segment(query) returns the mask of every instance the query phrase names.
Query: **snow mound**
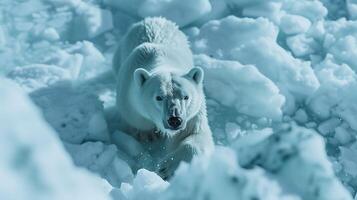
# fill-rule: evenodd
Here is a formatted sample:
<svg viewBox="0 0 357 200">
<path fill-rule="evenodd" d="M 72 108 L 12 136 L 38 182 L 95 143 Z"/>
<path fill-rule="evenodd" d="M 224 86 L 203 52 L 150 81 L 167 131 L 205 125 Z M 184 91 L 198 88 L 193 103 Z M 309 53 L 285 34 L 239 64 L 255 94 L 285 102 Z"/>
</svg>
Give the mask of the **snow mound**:
<svg viewBox="0 0 357 200">
<path fill-rule="evenodd" d="M 71 77 L 67 70 L 61 68 L 56 66 L 50 65 L 39 64 L 30 65 L 15 68 L 6 76 L 13 80 L 25 89 L 25 90 L 30 92 L 37 89 L 47 87 L 54 84 L 58 81 L 63 80 L 70 79 Z"/>
<path fill-rule="evenodd" d="M 106 199 L 110 200 L 108 193 L 111 187 L 105 184 L 105 182 L 83 170 L 74 167 L 53 130 L 44 122 L 39 112 L 17 85 L 1 77 L 0 82 L 0 112 L 7 115 L 0 115 L 0 131 L 2 135 L 0 142 L 2 148 L 0 159 L 0 173 L 2 180 L 0 187 L 0 198 L 17 200 L 28 199 Z"/>
<path fill-rule="evenodd" d="M 350 127 L 357 131 L 357 122 L 355 117 L 357 114 L 357 106 L 355 103 L 357 100 L 357 95 L 349 91 L 353 91 L 357 89 L 357 79 L 356 74 L 348 65 L 344 64 L 340 65 L 335 62 L 332 56 L 327 56 L 325 60 L 318 65 L 317 65 L 315 70 L 318 77 L 321 83 L 321 87 L 317 90 L 315 94 L 311 96 L 308 102 L 309 108 L 322 120 L 331 117 L 336 117 L 341 118 L 347 121 Z"/>
<path fill-rule="evenodd" d="M 133 181 L 132 185 L 127 183 L 123 183 L 120 188 L 113 191 L 112 193 L 116 200 L 131 200 L 152 199 L 159 199 L 163 191 L 167 190 L 166 189 L 169 185 L 169 183 L 161 179 L 162 178 L 155 173 L 144 169 L 140 169 L 137 173 L 136 177 Z"/>
<path fill-rule="evenodd" d="M 274 181 L 268 179 L 266 174 L 261 169 L 245 170 L 238 166 L 235 153 L 231 150 L 218 148 L 209 160 L 204 159 L 204 158 L 193 160 L 190 166 L 185 165 L 181 165 L 170 184 L 168 188 L 161 197 L 160 200 L 193 199 L 201 200 L 205 199 L 218 200 L 223 198 L 228 200 L 239 199 L 245 200 L 258 199 L 275 200 L 273 199 L 290 200 L 298 200 L 299 198 L 284 194 L 278 184 Z"/>
<path fill-rule="evenodd" d="M 171 1 L 163 0 L 136 0 L 132 1 L 118 0 L 103 0 L 108 5 L 113 6 L 129 13 L 134 16 L 138 16 L 143 18 L 153 16 L 161 16 L 171 20 L 175 22 L 180 26 L 184 26 L 194 22 L 210 12 L 212 8 L 209 0 L 199 0 L 195 1 L 185 0 L 169 0 Z"/>
<path fill-rule="evenodd" d="M 266 19 L 260 18 L 256 19 L 244 18 L 238 18 L 234 16 L 230 16 L 219 20 L 210 21 L 202 27 L 198 36 L 193 39 L 193 45 L 195 53 L 204 53 L 216 58 L 232 60 L 236 60 L 243 64 L 256 66 L 259 71 L 277 85 L 287 99 L 286 110 L 290 112 L 295 109 L 295 101 L 300 101 L 315 92 L 320 85 L 309 62 L 305 62 L 295 58 L 288 52 L 276 43 L 278 28 Z"/>
<path fill-rule="evenodd" d="M 73 158 L 76 165 L 88 168 L 90 170 L 99 174 L 110 182 L 114 186 L 119 186 L 121 182 L 125 181 L 127 182 L 132 180 L 133 176 L 132 172 L 128 164 L 119 157 L 119 151 L 115 145 L 108 144 L 110 140 L 107 124 L 104 114 L 103 106 L 98 97 L 92 92 L 93 88 L 89 88 L 78 86 L 68 81 L 66 82 L 60 82 L 50 87 L 37 90 L 30 94 L 32 99 L 41 109 L 45 119 L 56 131 L 61 139 L 64 143 L 67 150 Z"/>
<path fill-rule="evenodd" d="M 239 46 L 244 45 L 251 38 L 257 38 L 266 37 L 275 41 L 278 33 L 277 27 L 272 23 L 268 20 L 263 18 L 254 19 L 248 18 L 238 18 L 234 16 L 229 16 L 219 20 L 212 20 L 202 26 L 200 30 L 199 35 L 193 39 L 193 49 L 195 53 L 204 53 L 211 56 L 215 58 L 224 59 L 234 59 L 234 49 L 239 48 Z"/>
<path fill-rule="evenodd" d="M 121 187 L 112 192 L 114 197 L 120 200 L 154 199 L 163 200 L 189 199 L 202 200 L 208 198 L 214 200 L 222 199 L 222 195 L 227 200 L 239 198 L 243 200 L 260 199 L 265 199 L 297 200 L 301 199 L 292 195 L 283 194 L 282 190 L 277 182 L 269 180 L 266 174 L 261 169 L 247 170 L 240 168 L 238 164 L 235 153 L 229 149 L 221 147 L 217 149 L 210 158 L 195 158 L 190 165 L 186 164 L 181 164 L 170 184 L 162 180 L 159 176 L 152 172 L 145 170 L 139 170 L 132 186 L 131 184 L 123 183 Z"/>
<path fill-rule="evenodd" d="M 205 72 L 205 82 L 204 86 L 208 97 L 212 98 L 221 104 L 230 107 L 234 107 L 240 113 L 259 118 L 264 117 L 271 118 L 275 120 L 280 120 L 282 116 L 282 111 L 281 109 L 284 103 L 285 99 L 279 92 L 279 90 L 275 84 L 263 75 L 253 66 L 246 66 L 242 65 L 238 62 L 232 61 L 216 60 L 204 55 L 195 56 L 195 64 L 202 67 Z"/>
<path fill-rule="evenodd" d="M 252 134 L 238 140 L 234 145 L 236 147 L 240 164 L 245 167 L 250 167 L 259 166 L 265 169 L 269 172 L 287 189 L 293 193 L 297 194 L 304 199 L 311 200 L 346 200 L 351 199 L 351 196 L 335 176 L 332 166 L 327 157 L 323 140 L 316 132 L 310 129 L 302 128 L 292 124 L 281 127 L 282 130 L 275 132 L 271 135 L 263 134 L 258 135 Z"/>
<path fill-rule="evenodd" d="M 339 64 L 343 63 L 347 64 L 355 71 L 357 70 L 357 66 L 355 62 L 354 63 L 354 59 L 357 55 L 357 52 L 355 48 L 357 44 L 357 35 L 356 37 L 357 29 L 357 21 L 348 21 L 345 19 L 341 19 L 337 21 L 326 22 L 324 26 L 326 33 L 323 46 L 326 52 L 334 56 L 334 57 Z"/>
<path fill-rule="evenodd" d="M 277 199 L 296 200 L 300 199 L 313 200 L 351 200 L 352 198 L 349 193 L 338 180 L 334 174 L 332 166 L 327 157 L 322 138 L 314 130 L 299 127 L 294 124 L 285 124 L 276 132 L 253 132 L 239 138 L 232 148 L 237 151 L 224 147 L 218 147 L 211 157 L 197 157 L 190 164 L 181 163 L 169 185 L 154 173 L 144 170 L 139 170 L 133 184 L 123 183 L 120 188 L 113 191 L 114 196 L 121 200 L 127 200 L 142 199 L 148 197 L 161 200 L 188 199 L 221 199 L 223 195 L 225 199 Z M 344 150 L 343 156 L 351 158 L 355 153 Z M 351 162 L 349 166 L 354 166 Z"/>
</svg>

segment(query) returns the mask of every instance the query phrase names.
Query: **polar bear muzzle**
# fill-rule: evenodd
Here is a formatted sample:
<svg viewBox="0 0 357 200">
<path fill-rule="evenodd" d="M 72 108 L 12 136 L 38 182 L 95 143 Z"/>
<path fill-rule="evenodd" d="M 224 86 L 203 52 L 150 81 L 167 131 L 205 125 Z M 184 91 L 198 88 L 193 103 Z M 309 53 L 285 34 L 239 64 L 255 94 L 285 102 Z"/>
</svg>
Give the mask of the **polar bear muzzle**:
<svg viewBox="0 0 357 200">
<path fill-rule="evenodd" d="M 181 125 L 183 121 L 181 117 L 177 117 L 173 116 L 168 119 L 168 123 L 171 128 L 175 130 L 179 128 L 180 128 Z"/>
<path fill-rule="evenodd" d="M 174 131 L 179 130 L 185 128 L 185 112 L 184 114 L 185 109 L 182 101 L 186 101 L 187 100 L 173 99 L 170 96 L 167 100 L 166 105 L 164 109 L 165 116 L 163 120 L 164 120 L 164 127 L 167 129 L 173 130 Z"/>
</svg>

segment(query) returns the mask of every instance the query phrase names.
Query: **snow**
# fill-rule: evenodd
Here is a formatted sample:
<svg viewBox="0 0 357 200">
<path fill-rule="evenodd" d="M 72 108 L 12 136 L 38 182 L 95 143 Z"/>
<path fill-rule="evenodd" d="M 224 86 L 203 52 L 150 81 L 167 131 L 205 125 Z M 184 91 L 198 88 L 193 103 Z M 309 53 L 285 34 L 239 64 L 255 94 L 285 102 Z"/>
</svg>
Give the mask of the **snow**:
<svg viewBox="0 0 357 200">
<path fill-rule="evenodd" d="M 34 65 L 30 65 L 19 67 L 14 68 L 13 70 L 9 72 L 8 77 L 15 81 L 22 86 L 23 86 L 25 90 L 30 91 L 41 88 L 50 86 L 60 80 L 63 80 L 70 79 L 70 74 L 65 70 L 59 67 L 53 65 L 37 64 L 32 64 Z"/>
<path fill-rule="evenodd" d="M 146 199 L 170 200 L 177 199 L 223 199 L 350 200 L 357 194 L 357 93 L 357 65 L 355 61 L 357 54 L 357 1 L 313 0 L 133 0 L 0 0 L 0 127 L 2 152 L 0 158 L 0 199 L 106 199 L 123 200 Z M 206 96 L 209 122 L 217 148 L 211 157 L 197 157 L 190 163 L 182 163 L 172 179 L 167 182 L 151 171 L 155 158 L 134 138 L 116 129 L 117 121 L 115 117 L 115 79 L 111 71 L 111 61 L 117 45 L 131 25 L 147 16 L 163 16 L 175 22 L 188 37 L 194 56 L 195 65 L 203 68 L 205 73 L 204 88 Z"/>
<path fill-rule="evenodd" d="M 283 10 L 291 14 L 299 15 L 307 18 L 311 21 L 314 22 L 323 18 L 326 17 L 328 11 L 327 10 L 320 1 L 316 0 L 309 1 L 309 0 L 298 1 L 290 0 L 285 0 L 283 6 Z"/>
<path fill-rule="evenodd" d="M 305 57 L 314 53 L 318 50 L 315 49 L 318 49 L 318 45 L 316 41 L 311 37 L 309 37 L 304 34 L 300 34 L 292 36 L 291 36 L 286 39 L 287 45 L 290 49 L 295 57 Z"/>
<path fill-rule="evenodd" d="M 7 115 L 0 115 L 0 129 L 2 137 L 0 142 L 2 147 L 0 163 L 0 172 L 2 179 L 0 186 L 0 198 L 17 200 L 26 199 L 68 199 L 72 198 L 77 199 L 110 199 L 108 192 L 111 188 L 108 184 L 84 170 L 76 168 L 72 163 L 71 159 L 65 152 L 59 139 L 56 134 L 50 126 L 44 122 L 39 111 L 19 87 L 8 80 L 0 78 L 0 88 L 1 102 L 0 112 Z M 16 124 L 22 124 L 17 127 Z"/>
<path fill-rule="evenodd" d="M 163 191 L 169 186 L 168 182 L 162 180 L 156 173 L 148 171 L 144 169 L 140 169 L 137 173 L 132 185 L 123 184 L 120 188 L 120 189 L 122 193 L 126 198 L 126 199 L 135 200 L 139 200 L 144 198 L 151 199 L 158 199 Z"/>
<path fill-rule="evenodd" d="M 233 59 L 235 54 L 234 50 L 238 48 L 248 42 L 250 37 L 257 38 L 268 38 L 272 40 L 275 40 L 278 34 L 277 29 L 269 20 L 262 18 L 255 19 L 245 18 L 238 18 L 234 16 L 229 16 L 220 20 L 213 20 L 203 25 L 198 36 L 194 38 L 193 44 L 193 48 L 196 53 L 204 53 L 211 56 L 215 58 L 226 59 Z"/>
<path fill-rule="evenodd" d="M 279 120 L 282 116 L 282 111 L 281 109 L 284 103 L 285 99 L 279 92 L 279 90 L 277 86 L 263 75 L 253 66 L 246 66 L 234 61 L 222 61 L 213 59 L 203 55 L 201 56 L 197 56 L 195 60 L 195 64 L 204 68 L 205 72 L 205 87 L 208 97 L 213 98 L 221 104 L 226 106 L 233 107 L 237 110 L 237 112 L 256 117 L 271 117 L 272 119 Z"/>
<path fill-rule="evenodd" d="M 355 13 L 356 13 L 357 7 L 357 2 L 354 0 L 347 0 L 346 4 L 349 16 L 352 19 L 356 19 L 356 17 L 357 17 Z"/>
<path fill-rule="evenodd" d="M 313 93 L 319 87 L 319 83 L 309 63 L 296 59 L 288 52 L 278 45 L 275 41 L 277 38 L 277 27 L 266 19 L 262 18 L 255 19 L 245 18 L 238 18 L 233 16 L 229 16 L 220 20 L 209 22 L 202 27 L 198 36 L 194 38 L 194 49 L 196 53 L 203 53 L 221 59 L 236 60 L 244 64 L 251 65 L 255 65 L 262 74 L 278 84 L 279 88 L 283 94 L 292 93 L 296 95 L 297 99 L 293 99 L 287 98 L 287 105 L 293 105 L 287 108 L 287 110 L 292 110 L 296 107 L 294 105 L 296 100 L 300 100 Z M 249 38 L 255 38 L 251 41 Z"/>
<path fill-rule="evenodd" d="M 324 149 L 324 143 L 322 138 L 312 130 L 302 128 L 292 124 L 258 142 L 254 144 L 248 144 L 244 141 L 248 139 L 238 140 L 234 146 L 238 149 L 238 157 L 242 158 L 238 161 L 244 166 L 251 167 L 257 165 L 266 169 L 274 175 L 281 182 L 284 187 L 288 186 L 292 193 L 297 193 L 304 199 L 326 200 L 331 199 L 350 199 L 349 195 L 340 182 L 336 181 L 331 164 L 328 159 Z M 309 184 L 309 188 L 304 186 Z"/>
<path fill-rule="evenodd" d="M 210 12 L 212 9 L 210 2 L 207 0 L 198 0 L 193 2 L 189 0 L 144 0 L 126 1 L 122 0 L 118 1 L 114 0 L 105 0 L 106 4 L 113 6 L 131 13 L 132 15 L 142 17 L 157 16 L 161 16 L 174 21 L 180 26 L 185 26 L 199 19 Z"/>
<path fill-rule="evenodd" d="M 290 35 L 293 34 L 297 34 L 306 32 L 310 27 L 311 23 L 309 20 L 304 17 L 298 15 L 294 15 L 286 14 L 288 15 L 284 15 L 281 19 L 280 25 L 281 31 L 282 31 L 286 34 Z"/>
<path fill-rule="evenodd" d="M 235 199 L 240 199 L 244 200 L 253 199 L 264 199 L 271 200 L 275 199 L 290 200 L 298 200 L 299 198 L 287 195 L 284 195 L 277 183 L 268 179 L 266 174 L 261 169 L 256 169 L 248 171 L 239 167 L 235 153 L 231 150 L 218 148 L 208 161 L 204 159 L 199 159 L 193 160 L 191 166 L 181 165 L 177 171 L 177 175 L 171 182 L 169 187 L 163 195 L 159 199 L 171 200 L 178 199 L 195 199 L 200 200 L 207 199 L 220 199 L 223 197 L 228 200 Z"/>
<path fill-rule="evenodd" d="M 247 7 L 243 8 L 242 12 L 243 16 L 250 17 L 254 17 L 252 18 L 259 17 L 264 17 L 272 21 L 273 22 L 278 24 L 280 22 L 282 14 L 281 10 L 282 4 L 281 2 L 267 1 L 269 2 L 263 2 L 259 4 L 254 4 Z"/>
<path fill-rule="evenodd" d="M 107 179 L 113 186 L 119 186 L 121 182 L 132 180 L 133 176 L 132 172 L 128 164 L 121 159 L 118 155 L 119 151 L 115 145 L 109 144 L 110 136 L 104 114 L 104 110 L 103 106 L 96 95 L 91 92 L 92 88 L 84 88 L 74 85 L 70 82 L 60 82 L 52 86 L 37 90 L 29 94 L 32 99 L 41 109 L 45 119 L 56 131 L 61 139 L 64 143 L 67 150 L 74 158 L 74 163 L 79 166 L 83 166 L 99 174 Z"/>
<path fill-rule="evenodd" d="M 349 92 L 355 90 L 356 86 L 356 74 L 348 65 L 344 64 L 340 65 L 336 64 L 332 56 L 327 56 L 325 60 L 321 64 L 317 65 L 316 72 L 317 75 L 323 84 L 319 89 L 309 100 L 309 105 L 311 109 L 314 113 L 321 118 L 326 118 L 332 115 L 336 116 L 345 120 L 348 122 L 352 129 L 357 130 L 357 123 L 354 118 L 356 111 L 356 104 L 354 104 L 356 98 L 356 94 Z"/>
</svg>

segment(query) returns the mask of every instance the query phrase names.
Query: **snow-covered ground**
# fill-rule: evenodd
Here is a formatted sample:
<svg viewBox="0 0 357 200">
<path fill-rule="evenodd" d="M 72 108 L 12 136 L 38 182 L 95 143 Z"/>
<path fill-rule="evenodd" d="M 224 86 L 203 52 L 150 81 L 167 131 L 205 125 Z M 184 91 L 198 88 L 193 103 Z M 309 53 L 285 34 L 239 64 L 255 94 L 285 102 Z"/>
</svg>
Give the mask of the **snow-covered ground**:
<svg viewBox="0 0 357 200">
<path fill-rule="evenodd" d="M 0 11 L 0 199 L 97 199 L 131 200 L 154 199 L 162 200 L 187 199 L 208 200 L 231 199 L 254 200 L 352 200 L 357 192 L 357 63 L 357 0 L 123 0 L 0 0 Z M 114 78 L 111 74 L 111 60 L 117 44 L 130 25 L 148 16 L 162 16 L 176 22 L 188 37 L 195 56 L 195 64 L 205 70 L 205 83 L 209 121 L 217 147 L 213 155 L 208 158 L 195 158 L 191 164 L 182 163 L 170 182 L 166 182 L 153 172 L 137 167 L 144 165 L 150 166 L 152 158 L 133 138 L 115 130 L 115 121 L 110 112 L 115 102 Z"/>
</svg>

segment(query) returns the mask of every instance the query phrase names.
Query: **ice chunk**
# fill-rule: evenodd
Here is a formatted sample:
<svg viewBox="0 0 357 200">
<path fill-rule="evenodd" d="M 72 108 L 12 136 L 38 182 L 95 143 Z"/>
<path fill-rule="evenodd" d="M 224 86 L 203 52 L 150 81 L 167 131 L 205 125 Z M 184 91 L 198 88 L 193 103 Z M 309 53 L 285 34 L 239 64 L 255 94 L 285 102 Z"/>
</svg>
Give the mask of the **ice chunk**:
<svg viewBox="0 0 357 200">
<path fill-rule="evenodd" d="M 108 10 L 103 9 L 101 8 L 93 2 L 89 2 L 80 0 L 45 0 L 49 3 L 53 5 L 53 8 L 57 9 L 56 11 L 61 14 L 64 15 L 65 12 L 61 12 L 61 8 L 69 10 L 67 14 L 69 15 L 67 18 L 69 25 L 64 24 L 65 27 L 59 27 L 66 29 L 62 32 L 68 37 L 65 38 L 73 42 L 76 41 L 94 38 L 101 34 L 110 30 L 113 28 L 113 20 L 112 13 Z M 52 25 L 62 24 L 55 21 Z M 63 17 L 62 15 L 58 17 Z"/>
<path fill-rule="evenodd" d="M 226 106 L 235 107 L 238 112 L 251 116 L 258 117 L 267 117 L 276 120 L 281 119 L 282 113 L 281 108 L 284 103 L 285 99 L 279 92 L 279 90 L 276 85 L 263 75 L 253 66 L 246 66 L 234 61 L 224 61 L 212 59 L 206 56 L 195 56 L 195 64 L 202 67 L 205 71 L 205 83 L 204 85 L 208 96 Z"/>
<path fill-rule="evenodd" d="M 239 161 L 244 167 L 251 167 L 258 165 L 271 172 L 273 176 L 277 178 L 283 186 L 288 186 L 290 192 L 299 194 L 303 199 L 316 200 L 333 200 L 338 199 L 351 200 L 352 198 L 348 192 L 335 176 L 330 162 L 326 154 L 323 139 L 315 131 L 297 126 L 293 124 L 289 127 L 286 127 L 263 140 L 255 144 L 247 144 L 238 140 L 235 145 L 238 151 Z"/>
<path fill-rule="evenodd" d="M 104 72 L 110 68 L 104 55 L 96 48 L 92 42 L 86 41 L 82 41 L 84 42 L 79 42 L 72 46 L 67 49 L 67 53 L 68 52 L 73 55 L 77 54 L 83 56 L 83 62 L 80 69 L 78 76 L 79 79 L 85 79 L 92 78 L 101 73 Z"/>
<path fill-rule="evenodd" d="M 252 5 L 256 5 L 260 4 L 266 0 L 225 0 L 228 4 L 233 5 L 238 7 L 242 7 Z"/>
<path fill-rule="evenodd" d="M 319 47 L 318 43 L 311 37 L 309 37 L 305 34 L 299 34 L 294 36 L 288 37 L 286 41 L 288 46 L 294 55 L 294 56 L 299 57 L 303 57 L 314 53 L 318 51 L 319 50 L 318 46 Z"/>
<path fill-rule="evenodd" d="M 305 111 L 301 109 L 297 110 L 294 116 L 294 118 L 297 122 L 301 123 L 305 123 L 308 122 L 309 118 L 309 117 Z"/>
<path fill-rule="evenodd" d="M 327 10 L 321 2 L 317 0 L 301 0 L 297 1 L 293 0 L 285 0 L 283 4 L 283 10 L 288 13 L 291 14 L 299 15 L 307 18 L 311 21 L 314 22 L 322 19 L 326 17 L 328 11 Z"/>
<path fill-rule="evenodd" d="M 328 136 L 326 135 L 331 135 L 335 129 L 335 128 L 341 124 L 341 120 L 337 118 L 331 118 L 319 124 L 318 128 L 317 130 L 323 135 Z"/>
<path fill-rule="evenodd" d="M 198 19 L 205 14 L 211 11 L 212 8 L 210 2 L 207 0 L 199 0 L 195 1 L 187 0 L 173 0 L 169 1 L 163 0 L 145 0 L 140 6 L 138 10 L 138 14 L 142 17 L 155 16 L 162 16 L 177 23 L 180 26 L 185 26 Z"/>
<path fill-rule="evenodd" d="M 355 71 L 357 71 L 357 65 L 354 61 L 357 54 L 356 48 L 357 44 L 357 36 L 356 38 L 357 30 L 357 21 L 348 21 L 344 19 L 341 19 L 336 21 L 331 21 L 325 22 L 324 26 L 326 33 L 323 41 L 323 45 L 325 52 L 334 56 L 336 63 L 340 64 L 344 63 L 348 65 Z"/>
<path fill-rule="evenodd" d="M 334 56 L 336 60 L 347 64 L 355 71 L 357 71 L 357 64 L 355 63 L 355 59 L 357 55 L 357 38 L 351 35 L 347 35 L 347 36 L 339 38 L 335 37 L 336 40 L 333 45 L 329 48 L 328 47 L 328 52 Z"/>
<path fill-rule="evenodd" d="M 238 60 L 243 64 L 251 64 L 256 66 L 259 71 L 275 83 L 277 83 L 278 86 L 287 99 L 287 104 L 293 107 L 286 110 L 289 112 L 294 109 L 294 101 L 303 99 L 314 93 L 320 85 L 318 80 L 315 75 L 313 70 L 310 65 L 310 63 L 302 61 L 293 57 L 290 53 L 286 51 L 274 42 L 266 38 L 262 38 L 258 39 L 252 40 L 239 48 L 236 48 L 232 53 L 237 61 Z M 290 92 L 293 96 L 289 95 Z"/>
<path fill-rule="evenodd" d="M 59 34 L 56 30 L 57 29 L 51 28 L 47 28 L 43 31 L 42 36 L 43 38 L 50 41 L 55 41 L 60 39 L 60 35 Z"/>
<path fill-rule="evenodd" d="M 96 48 L 92 42 L 86 41 L 78 42 L 72 45 L 68 45 L 61 48 L 55 48 L 55 50 L 51 50 L 50 54 L 43 59 L 45 63 L 59 66 L 62 68 L 67 69 L 70 73 L 72 79 L 86 79 L 95 77 L 96 75 L 105 71 L 109 69 L 109 66 L 103 54 Z"/>
<path fill-rule="evenodd" d="M 90 4 L 82 3 L 76 7 L 76 11 L 77 17 L 73 21 L 71 28 L 71 40 L 75 41 L 80 40 L 93 38 L 113 28 L 113 21 L 111 12 L 108 10 L 101 9 L 96 6 Z"/>
<path fill-rule="evenodd" d="M 158 199 L 163 191 L 168 187 L 169 183 L 163 180 L 155 173 L 144 169 L 140 169 L 137 173 L 136 177 L 133 181 L 133 185 L 128 187 L 128 185 L 126 184 L 122 184 L 121 188 L 122 192 L 127 199 L 131 200 L 152 199 Z"/>
<path fill-rule="evenodd" d="M 249 6 L 243 8 L 242 13 L 243 16 L 250 17 L 263 17 L 267 18 L 273 22 L 277 24 L 279 24 L 281 19 L 282 12 L 281 11 L 282 3 L 277 1 L 267 1 L 259 4 L 253 4 Z"/>
<path fill-rule="evenodd" d="M 288 15 L 284 15 L 281 19 L 280 25 L 280 29 L 286 34 L 297 34 L 306 32 L 309 28 L 311 24 L 311 22 L 307 19 L 304 17 L 298 15 L 294 15 L 286 14 Z"/>
<path fill-rule="evenodd" d="M 340 144 L 344 145 L 351 142 L 352 140 L 353 142 L 353 137 L 351 133 L 345 128 L 341 126 L 340 126 L 336 128 L 335 129 L 335 136 L 334 136 Z"/>
<path fill-rule="evenodd" d="M 356 20 L 357 18 L 357 1 L 355 0 L 347 0 L 346 2 L 346 6 L 348 11 L 349 17 L 352 20 Z"/>
<path fill-rule="evenodd" d="M 118 151 L 115 145 L 108 145 L 101 142 L 88 142 L 81 144 L 73 144 L 65 143 L 65 147 L 72 157 L 74 161 L 74 163 L 78 166 L 84 167 L 90 170 L 99 174 L 109 182 L 112 186 L 119 187 L 122 182 L 130 182 L 134 179 L 130 166 L 123 160 L 118 157 Z"/>
<path fill-rule="evenodd" d="M 181 165 L 167 190 L 161 196 L 160 200 L 194 199 L 205 199 L 218 200 L 223 198 L 226 200 L 231 200 L 238 199 L 245 200 L 258 199 L 273 200 L 277 199 L 286 200 L 298 200 L 299 198 L 287 194 L 283 194 L 279 185 L 274 181 L 268 179 L 266 174 L 261 170 L 257 169 L 251 170 L 247 170 L 243 169 L 238 166 L 235 153 L 231 150 L 222 148 L 218 148 L 211 158 L 209 159 L 202 158 L 193 160 L 190 166 Z"/>
<path fill-rule="evenodd" d="M 319 118 L 324 119 L 333 116 L 340 118 L 347 121 L 352 129 L 357 130 L 357 121 L 355 117 L 357 113 L 357 105 L 354 103 L 357 101 L 357 97 L 356 93 L 349 91 L 353 91 L 357 90 L 357 81 L 355 72 L 348 66 L 344 64 L 340 65 L 336 64 L 332 56 L 328 55 L 323 62 L 316 66 L 316 73 L 321 83 L 320 88 L 309 98 L 307 102 L 308 106 Z"/>
<path fill-rule="evenodd" d="M 115 0 L 105 0 L 104 2 L 107 4 L 118 8 L 124 10 L 134 16 L 144 17 L 153 16 L 161 16 L 166 18 L 175 22 L 180 26 L 185 26 L 199 19 L 206 14 L 210 12 L 212 8 L 209 0 L 199 0 L 195 1 L 185 0 L 137 0 L 133 1 Z"/>
<path fill-rule="evenodd" d="M 2 135 L 0 142 L 2 148 L 0 159 L 0 176 L 2 177 L 0 187 L 0 193 L 1 199 L 12 199 L 16 200 L 29 199 L 51 199 L 55 200 L 72 199 L 96 199 L 110 200 L 109 196 L 110 186 L 105 185 L 103 181 L 83 170 L 74 167 L 69 157 L 64 150 L 58 138 L 51 128 L 45 123 L 40 113 L 30 101 L 15 84 L 0 77 L 0 114 L 0 131 Z"/>
<path fill-rule="evenodd" d="M 230 141 L 230 142 L 235 140 L 236 138 L 240 136 L 242 131 L 241 130 L 240 126 L 235 123 L 230 122 L 228 123 L 227 123 L 225 127 L 225 131 L 228 137 L 228 141 Z"/>
<path fill-rule="evenodd" d="M 220 20 L 213 20 L 209 22 L 202 26 L 200 33 L 197 37 L 193 42 L 193 50 L 197 53 L 204 53 L 208 55 L 212 56 L 216 58 L 222 58 L 231 59 L 233 56 L 233 50 L 244 44 L 252 38 L 257 38 L 266 37 L 274 41 L 276 40 L 278 32 L 277 31 L 277 27 L 270 22 L 266 19 L 260 18 L 256 19 L 244 18 L 238 18 L 234 16 L 229 16 Z"/>
<path fill-rule="evenodd" d="M 341 154 L 340 158 L 339 158 L 347 173 L 353 176 L 357 176 L 357 164 L 356 159 L 357 153 L 356 142 L 354 145 L 349 148 L 345 147 L 341 147 L 340 146 Z"/>
<path fill-rule="evenodd" d="M 209 21 L 214 19 L 218 19 L 223 17 L 229 14 L 229 10 L 228 6 L 224 0 L 209 0 L 209 1 L 211 5 L 211 11 L 203 15 L 203 16 L 192 24 L 201 25 Z"/>
<path fill-rule="evenodd" d="M 61 80 L 67 80 L 71 78 L 69 71 L 59 67 L 51 65 L 36 64 L 25 66 L 17 67 L 10 71 L 10 73 L 6 76 L 17 82 L 23 88 L 27 91 L 31 91 L 45 87 L 47 87 Z"/>
<path fill-rule="evenodd" d="M 194 39 L 193 46 L 196 53 L 204 53 L 213 57 L 223 59 L 236 60 L 244 64 L 250 64 L 255 65 L 260 72 L 275 83 L 276 83 L 286 98 L 288 107 L 286 109 L 290 111 L 294 110 L 295 100 L 300 100 L 305 98 L 310 95 L 319 87 L 319 83 L 309 63 L 295 58 L 288 52 L 278 45 L 275 41 L 277 37 L 277 27 L 266 19 L 259 18 L 257 19 L 241 19 L 233 16 L 229 16 L 221 20 L 215 20 L 208 23 L 202 27 L 198 36 Z"/>
</svg>

